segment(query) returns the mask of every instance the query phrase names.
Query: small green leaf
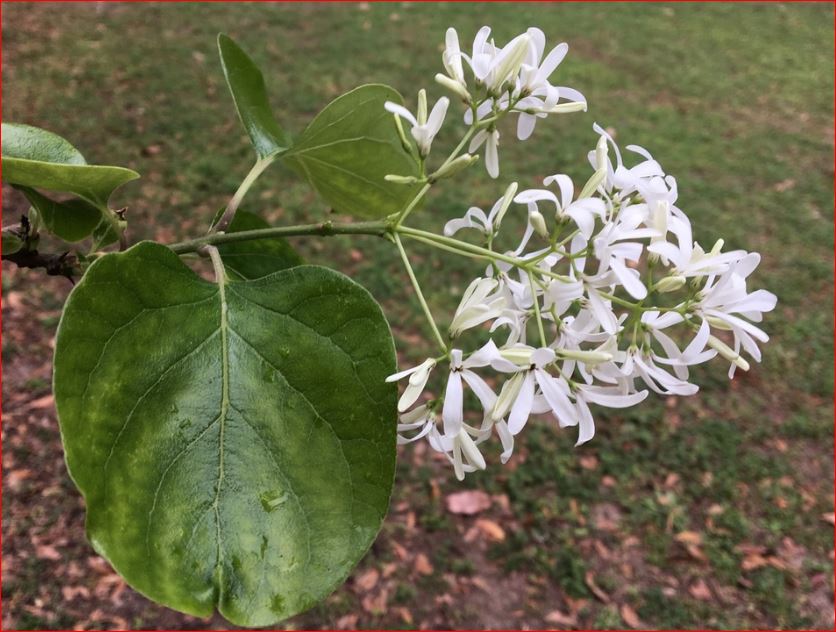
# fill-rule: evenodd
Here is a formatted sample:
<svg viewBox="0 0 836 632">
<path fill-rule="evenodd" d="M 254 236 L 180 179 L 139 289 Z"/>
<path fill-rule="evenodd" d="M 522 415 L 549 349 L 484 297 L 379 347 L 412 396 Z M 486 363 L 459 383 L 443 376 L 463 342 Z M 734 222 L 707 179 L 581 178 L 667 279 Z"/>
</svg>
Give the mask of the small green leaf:
<svg viewBox="0 0 836 632">
<path fill-rule="evenodd" d="M 74 242 L 79 241 L 91 235 L 102 220 L 102 214 L 99 209 L 82 199 L 73 199 L 59 202 L 51 199 L 28 187 L 19 187 L 33 207 L 37 210 L 43 223 L 47 230 L 65 241 Z"/>
<path fill-rule="evenodd" d="M 144 241 L 122 253 L 106 254 L 93 263 L 68 298 L 57 334 L 54 390 L 69 471 L 86 499 L 88 536 L 95 547 L 134 588 L 160 603 L 197 616 L 210 616 L 214 606 L 235 625 L 266 626 L 310 607 L 340 584 L 373 541 L 388 507 L 395 465 L 396 390 L 383 380 L 395 369 L 394 343 L 380 308 L 364 289 L 336 271 L 303 265 L 251 281 L 233 281 L 221 286 L 201 279 L 163 245 Z"/>
<path fill-rule="evenodd" d="M 303 175 L 335 211 L 365 218 L 379 218 L 400 211 L 414 195 L 418 185 L 407 186 L 385 181 L 385 175 L 418 176 L 417 166 L 401 145 L 392 115 L 383 108 L 386 101 L 402 103 L 401 95 L 390 87 L 376 83 L 359 87 L 337 98 L 322 110 L 296 141 L 294 147 L 284 154 L 283 158 L 290 166 Z"/>
<path fill-rule="evenodd" d="M 303 260 L 286 240 L 279 238 L 270 238 L 223 244 L 217 246 L 226 268 L 240 279 L 256 279 L 281 270 L 303 264 Z M 238 210 L 226 232 L 229 233 L 268 228 L 269 224 L 257 215 L 246 211 Z"/>
<path fill-rule="evenodd" d="M 59 136 L 38 128 L 20 124 L 2 123 L 2 179 L 9 184 L 73 193 L 101 209 L 106 209 L 107 201 L 114 190 L 124 184 L 139 177 L 137 173 L 129 169 L 112 166 L 88 165 L 81 154 L 68 142 Z"/>
<path fill-rule="evenodd" d="M 238 44 L 225 34 L 218 34 L 218 46 L 222 67 L 240 119 L 246 130 L 259 157 L 264 158 L 282 151 L 290 146 L 290 141 L 275 119 L 269 104 L 263 75 L 254 62 Z"/>
</svg>

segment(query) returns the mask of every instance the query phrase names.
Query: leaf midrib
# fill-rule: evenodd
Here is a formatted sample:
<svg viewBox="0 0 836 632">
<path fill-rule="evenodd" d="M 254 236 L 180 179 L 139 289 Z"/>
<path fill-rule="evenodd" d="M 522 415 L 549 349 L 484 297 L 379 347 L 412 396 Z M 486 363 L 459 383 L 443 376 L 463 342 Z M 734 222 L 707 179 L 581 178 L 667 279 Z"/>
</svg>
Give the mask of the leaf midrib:
<svg viewBox="0 0 836 632">
<path fill-rule="evenodd" d="M 222 560 L 223 549 L 222 545 L 220 511 L 220 496 L 225 474 L 224 469 L 224 437 L 226 417 L 230 408 L 229 386 L 228 304 L 226 297 L 226 280 L 221 276 L 218 280 L 218 294 L 220 301 L 220 322 L 219 327 L 221 335 L 222 385 L 222 393 L 219 420 L 218 473 L 213 508 L 215 516 L 217 548 L 215 573 L 217 594 L 216 603 L 221 604 L 223 586 L 222 575 L 223 571 Z"/>
</svg>

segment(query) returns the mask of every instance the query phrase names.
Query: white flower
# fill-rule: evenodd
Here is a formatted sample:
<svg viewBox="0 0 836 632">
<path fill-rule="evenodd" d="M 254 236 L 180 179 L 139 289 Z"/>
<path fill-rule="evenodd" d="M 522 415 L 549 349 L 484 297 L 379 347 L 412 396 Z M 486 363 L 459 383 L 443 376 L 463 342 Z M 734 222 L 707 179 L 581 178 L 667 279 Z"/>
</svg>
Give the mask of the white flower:
<svg viewBox="0 0 836 632">
<path fill-rule="evenodd" d="M 399 412 L 403 412 L 413 405 L 423 391 L 429 377 L 430 373 L 436 364 L 436 359 L 428 358 L 424 362 L 417 366 L 391 375 L 386 378 L 386 382 L 393 382 L 409 376 L 408 384 L 397 404 Z"/>
<path fill-rule="evenodd" d="M 494 179 L 498 177 L 499 173 L 499 168 L 498 149 L 500 135 L 498 129 L 489 130 L 482 129 L 476 134 L 471 142 L 468 150 L 471 154 L 483 144 L 485 144 L 485 163 L 488 174 Z"/>
<path fill-rule="evenodd" d="M 487 434 L 464 424 L 458 433 L 452 437 L 440 433 L 434 428 L 428 433 L 428 439 L 431 447 L 438 452 L 443 453 L 454 467 L 454 471 L 458 480 L 463 480 L 466 472 L 486 469 L 486 464 L 484 458 L 477 447 L 477 443 L 483 441 Z"/>
<path fill-rule="evenodd" d="M 647 246 L 648 251 L 660 256 L 667 265 L 672 265 L 673 269 L 670 274 L 685 277 L 703 276 L 719 273 L 725 270 L 731 262 L 738 261 L 747 254 L 742 250 L 732 251 L 725 253 L 720 252 L 724 241 L 719 240 L 707 254 L 692 238 L 690 222 L 674 221 L 670 226 L 678 241 L 678 247 L 666 241 L 658 241 Z"/>
<path fill-rule="evenodd" d="M 514 202 L 528 204 L 530 210 L 537 207 L 538 202 L 549 202 L 555 205 L 555 216 L 561 220 L 567 217 L 572 219 L 578 227 L 582 235 L 587 239 L 592 235 L 596 218 L 603 218 L 606 208 L 603 200 L 596 198 L 585 198 L 572 202 L 574 188 L 573 183 L 567 175 L 560 174 L 547 177 L 544 181 L 544 185 L 556 184 L 560 195 L 559 199 L 552 191 L 545 189 L 532 189 L 520 192 L 516 197 Z"/>
<path fill-rule="evenodd" d="M 508 305 L 505 295 L 496 291 L 500 284 L 493 278 L 476 278 L 466 290 L 456 311 L 449 328 L 450 335 L 455 338 L 466 330 L 498 317 Z"/>
<path fill-rule="evenodd" d="M 607 223 L 592 241 L 595 255 L 600 260 L 600 265 L 597 275 L 601 275 L 608 269 L 612 270 L 618 281 L 631 296 L 639 300 L 644 299 L 647 295 L 647 289 L 641 281 L 638 271 L 627 266 L 626 261 L 637 263 L 641 256 L 644 246 L 638 239 L 655 236 L 657 231 L 645 228 L 638 228 L 644 218 L 640 212 L 630 212 L 633 207 L 629 207 L 620 213 L 613 222 Z"/>
<path fill-rule="evenodd" d="M 449 105 L 448 97 L 440 97 L 427 117 L 426 93 L 423 89 L 419 93 L 419 105 L 417 117 L 404 107 L 388 100 L 384 106 L 386 110 L 407 121 L 412 125 L 411 133 L 417 144 L 421 157 L 426 157 L 430 152 L 431 145 L 443 122 Z"/>
<path fill-rule="evenodd" d="M 769 340 L 768 334 L 748 321 L 761 322 L 763 313 L 773 310 L 777 301 L 776 295 L 764 290 L 748 293 L 746 286 L 746 279 L 754 270 L 760 262 L 760 254 L 750 253 L 730 265 L 728 269 L 718 278 L 712 275 L 708 279 L 705 287 L 700 294 L 701 298 L 694 310 L 700 314 L 714 327 L 732 331 L 734 338 L 734 353 L 738 355 L 741 347 L 754 359 L 759 362 L 762 357 L 756 341 L 765 342 Z M 729 373 L 730 377 L 734 375 L 735 366 L 745 367 L 738 363 L 732 362 Z M 720 345 L 714 347 L 728 359 L 729 354 Z"/>
<path fill-rule="evenodd" d="M 498 357 L 494 358 L 490 364 L 498 371 L 515 374 L 503 386 L 492 413 L 494 419 L 502 419 L 508 414 L 508 428 L 511 435 L 516 435 L 524 428 L 533 410 L 535 399 L 535 391 L 537 386 L 548 403 L 550 409 L 559 418 L 572 414 L 572 407 L 567 395 L 568 391 L 565 381 L 554 377 L 545 369 L 557 359 L 554 350 L 544 347 L 536 349 L 523 344 L 501 350 Z"/>
<path fill-rule="evenodd" d="M 517 183 L 513 182 L 506 190 L 505 194 L 495 202 L 487 217 L 479 207 L 470 207 L 464 217 L 451 220 L 445 224 L 444 231 L 445 236 L 452 236 L 460 230 L 467 228 L 475 229 L 487 236 L 493 235 L 497 231 L 517 189 Z"/>
<path fill-rule="evenodd" d="M 506 82 L 515 80 L 528 53 L 531 42 L 529 35 L 525 33 L 517 36 L 502 48 L 497 48 L 493 41 L 488 41 L 491 31 L 490 27 L 484 26 L 478 31 L 474 40 L 473 51 L 469 61 L 477 81 L 486 86 L 489 92 L 498 95 Z"/>
<path fill-rule="evenodd" d="M 576 446 L 586 442 L 593 438 L 595 430 L 594 421 L 588 403 L 592 403 L 611 408 L 624 408 L 632 406 L 644 400 L 648 394 L 646 390 L 627 394 L 620 392 L 619 388 L 587 385 L 580 385 L 574 392 L 577 415 L 575 423 L 568 425 L 579 425 L 579 433 Z"/>
<path fill-rule="evenodd" d="M 416 441 L 428 435 L 431 430 L 436 427 L 437 417 L 426 405 L 422 405 L 410 411 L 401 415 L 397 427 L 397 444 L 402 445 Z M 417 430 L 419 431 L 410 437 L 403 434 L 409 432 Z"/>
<path fill-rule="evenodd" d="M 456 29 L 451 27 L 447 29 L 445 36 L 445 48 L 442 55 L 442 61 L 449 78 L 457 83 L 464 89 L 466 94 L 467 84 L 464 75 L 462 60 L 462 53 L 460 47 L 458 35 Z"/>
<path fill-rule="evenodd" d="M 471 369 L 487 366 L 496 353 L 494 343 L 490 342 L 481 349 L 473 353 L 467 360 L 463 360 L 462 350 L 454 349 L 450 351 L 450 371 L 445 394 L 442 415 L 444 434 L 449 437 L 457 435 L 461 429 L 463 422 L 463 388 L 462 381 L 466 382 L 476 395 L 482 405 L 486 415 L 493 409 L 496 397 L 491 388 Z"/>
<path fill-rule="evenodd" d="M 709 341 L 710 327 L 707 322 L 703 321 L 696 334 L 685 349 L 681 351 L 673 340 L 662 330 L 683 322 L 683 316 L 676 312 L 669 312 L 662 314 L 657 311 L 646 311 L 641 318 L 641 322 L 649 330 L 651 335 L 661 346 L 667 355 L 667 359 L 657 355 L 654 359 L 658 362 L 671 365 L 677 377 L 682 380 L 687 380 L 689 376 L 687 367 L 705 362 L 716 356 L 716 351 L 705 349 Z"/>
</svg>

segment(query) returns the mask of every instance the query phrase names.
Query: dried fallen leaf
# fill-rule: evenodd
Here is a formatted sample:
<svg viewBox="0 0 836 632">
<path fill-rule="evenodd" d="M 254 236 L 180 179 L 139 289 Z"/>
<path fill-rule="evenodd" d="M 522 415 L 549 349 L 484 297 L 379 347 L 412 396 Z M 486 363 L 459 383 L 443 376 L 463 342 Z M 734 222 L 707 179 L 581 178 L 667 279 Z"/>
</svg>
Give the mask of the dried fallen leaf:
<svg viewBox="0 0 836 632">
<path fill-rule="evenodd" d="M 755 553 L 746 556 L 741 563 L 742 570 L 747 571 L 753 570 L 765 566 L 770 562 L 763 556 Z"/>
<path fill-rule="evenodd" d="M 84 586 L 64 586 L 61 590 L 64 601 L 73 601 L 80 597 L 83 598 L 89 598 L 90 592 L 88 588 Z"/>
<path fill-rule="evenodd" d="M 626 625 L 634 629 L 643 627 L 638 615 L 632 607 L 626 604 L 622 604 L 620 608 L 620 613 L 622 618 Z"/>
<path fill-rule="evenodd" d="M 51 409 L 54 405 L 54 396 L 51 394 L 49 394 L 44 396 L 30 402 L 29 407 L 33 409 Z"/>
<path fill-rule="evenodd" d="M 392 547 L 395 554 L 401 561 L 408 559 L 409 555 L 408 550 L 397 542 L 392 542 Z"/>
<path fill-rule="evenodd" d="M 367 592 L 373 589 L 379 580 L 380 574 L 376 569 L 371 569 L 358 576 L 355 580 L 355 585 L 360 591 Z"/>
<path fill-rule="evenodd" d="M 595 470 L 598 466 L 598 458 L 594 455 L 587 455 L 580 457 L 579 462 L 582 468 L 588 470 Z"/>
<path fill-rule="evenodd" d="M 694 599 L 703 600 L 712 600 L 712 595 L 710 589 L 704 580 L 700 578 L 694 584 L 689 587 L 688 591 Z"/>
<path fill-rule="evenodd" d="M 702 562 L 706 562 L 707 558 L 700 548 L 697 545 L 689 544 L 685 546 L 686 550 L 691 557 L 696 560 Z"/>
<path fill-rule="evenodd" d="M 418 553 L 415 558 L 414 567 L 415 572 L 422 575 L 431 575 L 434 571 L 433 567 L 426 555 L 423 553 Z"/>
<path fill-rule="evenodd" d="M 357 623 L 359 616 L 356 614 L 348 614 L 339 618 L 336 622 L 336 629 L 347 630 L 356 629 Z"/>
<path fill-rule="evenodd" d="M 35 553 L 37 558 L 47 560 L 56 561 L 61 559 L 61 555 L 55 547 L 51 545 L 38 545 L 35 549 Z"/>
<path fill-rule="evenodd" d="M 577 625 L 577 618 L 573 615 L 569 614 L 565 614 L 558 610 L 554 610 L 545 615 L 544 619 L 546 623 L 569 627 L 573 627 Z"/>
<path fill-rule="evenodd" d="M 475 525 L 488 539 L 499 542 L 505 540 L 505 532 L 496 522 L 486 519 L 478 519 L 475 524 Z"/>
<path fill-rule="evenodd" d="M 587 571 L 585 575 L 585 583 L 594 596 L 604 603 L 610 603 L 610 596 L 606 593 L 596 584 L 594 576 L 591 571 Z"/>
<path fill-rule="evenodd" d="M 364 610 L 372 614 L 383 614 L 386 610 L 388 599 L 388 592 L 386 589 L 382 589 L 377 595 L 367 595 L 362 601 L 362 606 Z"/>
<path fill-rule="evenodd" d="M 485 510 L 491 506 L 491 497 L 486 493 L 479 490 L 470 490 L 455 493 L 448 495 L 445 499 L 446 506 L 448 511 L 455 514 L 468 515 L 473 515 Z"/>
<path fill-rule="evenodd" d="M 414 621 L 413 617 L 411 613 L 407 608 L 403 607 L 395 608 L 395 611 L 404 623 L 408 625 L 412 625 Z"/>
<path fill-rule="evenodd" d="M 700 533 L 692 531 L 684 531 L 677 534 L 674 538 L 677 541 L 683 544 L 700 545 L 702 542 L 702 537 Z"/>
<path fill-rule="evenodd" d="M 821 518 L 832 525 L 836 525 L 836 513 L 832 512 L 828 512 L 821 515 Z"/>
</svg>

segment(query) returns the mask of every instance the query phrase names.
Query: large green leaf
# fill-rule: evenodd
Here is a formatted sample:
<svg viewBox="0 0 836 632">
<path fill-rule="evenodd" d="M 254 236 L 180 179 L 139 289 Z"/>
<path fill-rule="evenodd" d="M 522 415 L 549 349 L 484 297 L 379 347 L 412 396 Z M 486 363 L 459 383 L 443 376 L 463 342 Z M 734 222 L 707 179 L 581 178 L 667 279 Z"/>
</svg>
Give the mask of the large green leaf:
<svg viewBox="0 0 836 632">
<path fill-rule="evenodd" d="M 222 67 L 239 116 L 259 157 L 264 158 L 282 151 L 290 146 L 290 141 L 274 117 L 268 101 L 263 75 L 254 62 L 240 46 L 225 34 L 218 34 L 218 46 Z"/>
<path fill-rule="evenodd" d="M 303 260 L 285 239 L 278 238 L 270 238 L 222 244 L 217 246 L 227 270 L 242 279 L 256 279 L 272 273 L 302 264 Z M 225 232 L 229 233 L 268 228 L 269 224 L 257 215 L 246 211 L 238 210 L 231 224 Z"/>
<path fill-rule="evenodd" d="M 418 176 L 417 166 L 402 147 L 391 114 L 383 108 L 386 101 L 402 103 L 402 98 L 393 88 L 383 85 L 371 84 L 359 87 L 337 98 L 322 110 L 296 141 L 293 148 L 283 155 L 283 159 L 293 168 L 304 175 L 325 200 L 338 212 L 366 218 L 378 218 L 397 212 L 414 196 L 416 187 L 387 182 L 384 178 L 389 174 Z"/>
<path fill-rule="evenodd" d="M 65 240 L 71 242 L 79 241 L 89 236 L 103 220 L 101 211 L 85 200 L 78 198 L 65 201 L 55 201 L 28 187 L 19 187 L 32 205 L 39 213 L 44 225 L 48 231 Z"/>
<path fill-rule="evenodd" d="M 233 281 L 221 286 L 200 279 L 165 246 L 144 241 L 126 251 L 104 255 L 92 265 L 70 295 L 59 326 L 55 360 L 54 390 L 69 471 L 87 501 L 87 533 L 96 550 L 106 557 L 134 588 L 165 605 L 199 616 L 209 616 L 214 606 L 234 624 L 266 626 L 311 606 L 335 588 L 369 547 L 387 510 L 395 463 L 395 389 L 383 381 L 396 365 L 389 328 L 377 304 L 363 288 L 334 270 L 303 265 L 252 281 Z"/>
<path fill-rule="evenodd" d="M 31 126 L 12 123 L 2 123 L 2 180 L 9 184 L 73 193 L 104 210 L 109 197 L 116 188 L 140 176 L 130 169 L 113 166 L 88 165 L 81 154 L 66 140 L 50 132 Z"/>
</svg>

